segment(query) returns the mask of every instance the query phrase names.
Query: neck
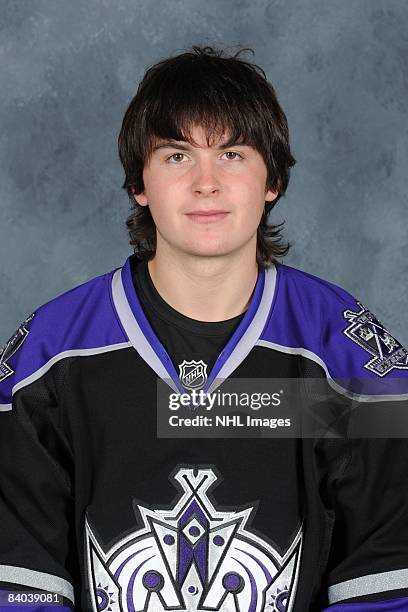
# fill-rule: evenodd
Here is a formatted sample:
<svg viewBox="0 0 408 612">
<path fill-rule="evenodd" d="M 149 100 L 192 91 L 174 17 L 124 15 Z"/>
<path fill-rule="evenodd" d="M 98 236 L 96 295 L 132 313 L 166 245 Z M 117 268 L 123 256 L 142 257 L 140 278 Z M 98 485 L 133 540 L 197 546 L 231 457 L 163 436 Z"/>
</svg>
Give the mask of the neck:
<svg viewBox="0 0 408 612">
<path fill-rule="evenodd" d="M 213 257 L 192 256 L 185 253 L 177 252 L 165 245 L 158 244 L 155 256 L 148 264 L 149 273 L 158 292 L 167 303 L 180 313 L 195 320 L 212 322 L 226 320 L 242 314 L 248 307 L 253 290 L 257 281 L 258 269 L 256 258 L 256 245 L 248 243 L 247 247 L 227 256 Z"/>
</svg>

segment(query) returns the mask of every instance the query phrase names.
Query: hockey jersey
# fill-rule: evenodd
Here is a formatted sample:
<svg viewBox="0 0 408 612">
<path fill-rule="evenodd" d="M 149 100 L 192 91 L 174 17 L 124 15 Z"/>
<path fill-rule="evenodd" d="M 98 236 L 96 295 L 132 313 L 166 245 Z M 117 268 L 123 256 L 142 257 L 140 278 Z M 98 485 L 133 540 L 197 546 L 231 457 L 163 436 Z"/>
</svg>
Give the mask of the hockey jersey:
<svg viewBox="0 0 408 612">
<path fill-rule="evenodd" d="M 41 306 L 25 320 L 2 349 L 0 360 L 0 610 L 12 607 L 30 612 L 61 610 L 129 612 L 143 611 L 300 612 L 321 610 L 367 612 L 408 609 L 408 444 L 403 417 L 408 398 L 408 352 L 361 302 L 339 287 L 282 263 L 260 273 L 248 308 L 208 373 L 199 360 L 174 365 L 144 313 L 131 275 L 131 256 L 123 266 L 87 282 Z M 342 424 L 333 436 L 199 436 L 159 435 L 158 421 L 169 416 L 158 405 L 158 382 L 177 395 L 199 388 L 211 395 L 230 379 L 300 380 L 307 395 L 310 381 L 321 380 L 327 387 L 328 410 Z M 354 433 L 349 407 L 362 409 Z M 363 423 L 373 426 L 370 436 L 363 437 Z M 395 414 L 400 420 L 400 438 L 395 431 Z"/>
</svg>

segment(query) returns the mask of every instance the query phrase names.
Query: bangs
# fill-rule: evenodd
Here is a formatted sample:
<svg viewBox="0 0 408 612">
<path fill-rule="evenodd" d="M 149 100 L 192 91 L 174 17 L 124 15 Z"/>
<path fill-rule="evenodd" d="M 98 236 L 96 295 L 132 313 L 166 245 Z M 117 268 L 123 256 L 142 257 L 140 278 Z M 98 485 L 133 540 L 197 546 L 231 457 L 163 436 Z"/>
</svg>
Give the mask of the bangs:
<svg viewBox="0 0 408 612">
<path fill-rule="evenodd" d="M 143 115 L 149 120 L 141 127 L 144 133 L 143 144 L 145 160 L 149 161 L 154 147 L 159 140 L 168 139 L 187 142 L 194 146 L 198 146 L 192 136 L 193 127 L 199 126 L 204 130 L 207 146 L 211 147 L 222 138 L 227 138 L 226 147 L 236 144 L 250 145 L 259 150 L 264 150 L 264 143 L 262 137 L 261 115 L 256 107 L 253 89 L 250 97 L 248 93 L 248 83 L 237 75 L 226 74 L 221 71 L 216 72 L 204 62 L 197 62 L 193 59 L 177 65 L 177 70 L 167 69 L 164 75 L 156 74 L 156 85 L 160 82 L 156 96 L 147 97 Z"/>
</svg>

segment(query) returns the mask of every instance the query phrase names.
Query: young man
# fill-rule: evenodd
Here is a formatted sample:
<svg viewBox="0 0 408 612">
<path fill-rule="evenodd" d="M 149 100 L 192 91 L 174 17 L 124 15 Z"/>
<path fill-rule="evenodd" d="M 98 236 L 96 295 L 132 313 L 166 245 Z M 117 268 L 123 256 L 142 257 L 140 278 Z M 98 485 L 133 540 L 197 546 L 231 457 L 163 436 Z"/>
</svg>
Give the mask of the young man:
<svg viewBox="0 0 408 612">
<path fill-rule="evenodd" d="M 0 364 L 0 514 L 1 518 L 0 559 L 1 610 L 10 604 L 31 612 L 58 606 L 58 610 L 296 612 L 328 610 L 335 612 L 371 612 L 408 610 L 408 442 L 378 434 L 368 438 L 362 424 L 387 416 L 380 426 L 388 429 L 395 407 L 406 407 L 408 353 L 363 304 L 341 288 L 278 261 L 289 249 L 280 242 L 280 226 L 268 225 L 268 213 L 286 191 L 293 160 L 285 116 L 261 68 L 211 48 L 193 47 L 192 51 L 164 60 L 148 70 L 125 115 L 119 139 L 119 151 L 133 208 L 127 223 L 135 253 L 118 269 L 91 280 L 36 309 L 4 347 Z M 323 416 L 321 436 L 305 435 L 303 427 L 290 431 L 290 426 L 302 423 L 301 404 L 286 403 L 295 420 L 276 418 L 272 425 L 290 432 L 258 436 L 250 426 L 241 431 L 234 412 L 230 427 L 216 429 L 205 401 L 230 381 L 295 381 Z M 179 411 L 163 403 L 163 387 L 177 398 L 203 391 L 198 404 L 184 409 L 191 419 L 179 419 Z M 311 382 L 322 381 L 327 394 L 319 397 Z M 349 407 L 360 408 L 364 419 L 355 421 Z"/>
</svg>

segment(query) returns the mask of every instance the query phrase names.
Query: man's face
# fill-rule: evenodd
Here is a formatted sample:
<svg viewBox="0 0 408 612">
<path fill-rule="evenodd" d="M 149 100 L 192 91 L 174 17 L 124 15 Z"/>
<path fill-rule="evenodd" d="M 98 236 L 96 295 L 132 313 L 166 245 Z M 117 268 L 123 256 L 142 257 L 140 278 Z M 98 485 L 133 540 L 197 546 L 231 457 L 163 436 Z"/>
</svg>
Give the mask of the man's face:
<svg viewBox="0 0 408 612">
<path fill-rule="evenodd" d="M 211 147 L 207 147 L 204 130 L 198 125 L 191 134 L 198 146 L 193 146 L 186 142 L 174 141 L 159 141 L 148 164 L 144 166 L 143 175 L 145 191 L 134 197 L 141 206 L 149 205 L 157 231 L 157 250 L 163 240 L 171 248 L 189 255 L 202 256 L 224 256 L 248 247 L 251 242 L 256 254 L 256 232 L 261 219 L 265 201 L 273 201 L 278 193 L 266 189 L 267 168 L 260 153 L 250 146 L 237 144 L 227 148 L 222 147 L 227 138 L 222 138 Z"/>
</svg>

